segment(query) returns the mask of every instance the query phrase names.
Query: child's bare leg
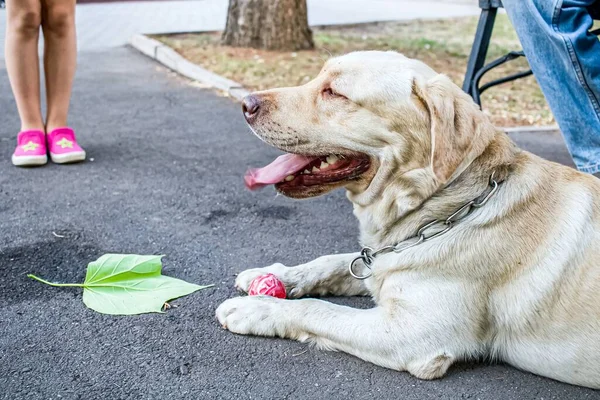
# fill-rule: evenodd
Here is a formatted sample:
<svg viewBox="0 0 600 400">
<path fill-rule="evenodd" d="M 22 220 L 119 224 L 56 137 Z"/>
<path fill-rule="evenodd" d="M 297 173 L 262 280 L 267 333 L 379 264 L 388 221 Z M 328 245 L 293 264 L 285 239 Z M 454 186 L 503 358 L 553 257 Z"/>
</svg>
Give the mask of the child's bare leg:
<svg viewBox="0 0 600 400">
<path fill-rule="evenodd" d="M 76 45 L 75 10 L 75 0 L 42 0 L 42 28 L 45 42 L 44 57 L 44 65 L 46 82 L 47 104 L 46 130 L 49 134 L 55 128 L 67 126 L 67 120 L 73 83 L 76 67 L 77 50 Z"/>
<path fill-rule="evenodd" d="M 43 130 L 44 126 L 41 110 L 40 99 L 40 85 L 38 48 L 39 32 L 41 21 L 41 0 L 8 0 L 7 5 L 7 24 L 5 54 L 8 75 L 15 98 L 21 122 L 21 131 L 34 129 Z"/>
</svg>

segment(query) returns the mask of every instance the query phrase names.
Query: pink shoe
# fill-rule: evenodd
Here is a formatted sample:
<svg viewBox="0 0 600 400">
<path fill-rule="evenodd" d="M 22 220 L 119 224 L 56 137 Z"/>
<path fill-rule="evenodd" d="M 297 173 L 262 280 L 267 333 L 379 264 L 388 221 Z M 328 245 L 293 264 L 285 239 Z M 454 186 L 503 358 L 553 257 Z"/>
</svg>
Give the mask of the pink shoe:
<svg viewBox="0 0 600 400">
<path fill-rule="evenodd" d="M 51 159 L 55 163 L 61 164 L 68 163 L 79 162 L 85 160 L 86 156 L 85 152 L 78 144 L 76 140 L 74 131 L 68 127 L 60 127 L 62 128 L 57 128 L 47 134 L 47 140 Z"/>
<path fill-rule="evenodd" d="M 17 146 L 12 156 L 12 163 L 16 166 L 37 166 L 47 164 L 47 153 L 45 135 L 43 131 L 39 130 L 27 130 L 19 133 L 17 139 Z"/>
</svg>

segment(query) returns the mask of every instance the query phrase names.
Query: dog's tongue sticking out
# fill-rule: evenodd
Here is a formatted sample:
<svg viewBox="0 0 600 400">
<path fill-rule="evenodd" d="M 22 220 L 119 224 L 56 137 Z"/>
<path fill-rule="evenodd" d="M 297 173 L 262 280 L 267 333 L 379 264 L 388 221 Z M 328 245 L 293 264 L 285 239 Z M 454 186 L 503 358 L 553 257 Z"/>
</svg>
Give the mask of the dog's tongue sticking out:
<svg viewBox="0 0 600 400">
<path fill-rule="evenodd" d="M 268 165 L 262 168 L 248 170 L 244 178 L 246 186 L 251 190 L 256 190 L 268 185 L 281 182 L 288 176 L 296 173 L 319 157 L 309 157 L 292 154 L 286 154 L 281 156 L 280 156 Z"/>
</svg>

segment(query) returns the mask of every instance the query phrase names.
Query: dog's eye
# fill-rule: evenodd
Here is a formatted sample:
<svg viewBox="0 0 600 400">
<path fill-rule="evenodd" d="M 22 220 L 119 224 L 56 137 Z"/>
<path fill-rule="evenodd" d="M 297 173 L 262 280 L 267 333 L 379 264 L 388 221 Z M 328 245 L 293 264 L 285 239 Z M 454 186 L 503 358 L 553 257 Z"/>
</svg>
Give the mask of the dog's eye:
<svg viewBox="0 0 600 400">
<path fill-rule="evenodd" d="M 322 92 L 323 96 L 334 97 L 344 98 L 346 97 L 333 91 L 333 89 L 329 87 L 328 87 L 324 89 L 323 90 Z"/>
</svg>

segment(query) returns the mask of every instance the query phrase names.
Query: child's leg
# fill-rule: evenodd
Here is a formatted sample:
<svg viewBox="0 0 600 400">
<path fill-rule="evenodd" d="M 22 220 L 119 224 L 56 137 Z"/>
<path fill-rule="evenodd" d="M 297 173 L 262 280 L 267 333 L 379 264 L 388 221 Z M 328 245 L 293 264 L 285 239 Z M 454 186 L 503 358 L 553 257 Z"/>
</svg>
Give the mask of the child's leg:
<svg viewBox="0 0 600 400">
<path fill-rule="evenodd" d="M 44 125 L 41 113 L 40 98 L 40 86 L 38 48 L 39 31 L 41 22 L 41 5 L 40 0 L 10 0 L 6 3 L 7 9 L 7 25 L 5 54 L 8 73 L 21 121 L 21 130 L 43 130 Z"/>
<path fill-rule="evenodd" d="M 44 59 L 44 64 L 46 83 L 47 102 L 46 131 L 49 133 L 56 128 L 66 126 L 73 81 L 75 73 L 77 52 L 76 43 L 75 16 L 75 0 L 42 0 L 42 28 L 45 42 Z"/>
</svg>

